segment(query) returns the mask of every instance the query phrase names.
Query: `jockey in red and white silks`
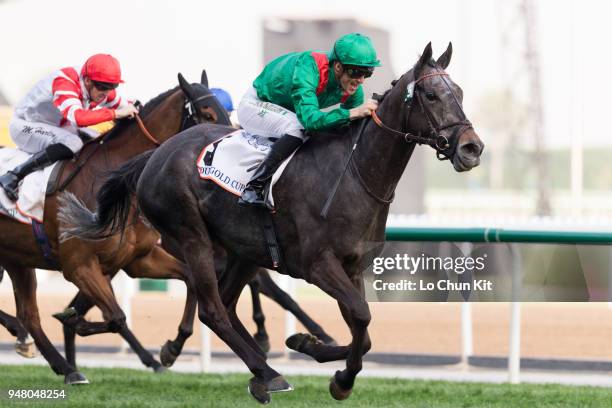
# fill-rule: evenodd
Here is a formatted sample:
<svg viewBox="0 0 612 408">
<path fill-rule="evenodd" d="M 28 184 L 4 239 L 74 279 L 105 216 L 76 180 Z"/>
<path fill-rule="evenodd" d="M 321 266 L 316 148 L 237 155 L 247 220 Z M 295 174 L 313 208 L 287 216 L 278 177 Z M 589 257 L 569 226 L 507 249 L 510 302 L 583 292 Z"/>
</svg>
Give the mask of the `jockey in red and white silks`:
<svg viewBox="0 0 612 408">
<path fill-rule="evenodd" d="M 119 96 L 115 90 L 111 90 L 105 100 L 98 104 L 90 100 L 90 96 L 77 69 L 71 67 L 59 70 L 38 82 L 18 104 L 15 109 L 14 115 L 9 126 L 11 136 L 20 149 L 30 153 L 38 152 L 51 143 L 56 142 L 62 143 L 69 147 L 74 153 L 81 149 L 82 143 L 77 134 L 77 129 L 115 119 L 114 109 L 118 108 L 121 104 L 126 105 L 127 101 Z"/>
<path fill-rule="evenodd" d="M 133 105 L 117 93 L 116 88 L 122 82 L 119 62 L 113 57 L 107 54 L 96 54 L 88 59 L 81 68 L 70 67 L 61 69 L 38 82 L 16 106 L 14 115 L 9 125 L 9 131 L 12 139 L 21 150 L 34 154 L 28 161 L 0 177 L 0 184 L 9 198 L 16 200 L 19 182 L 28 174 L 60 160 L 70 158 L 81 149 L 83 143 L 78 134 L 81 128 L 124 117 L 131 117 L 138 111 Z M 92 133 L 82 128 L 87 133 Z"/>
</svg>

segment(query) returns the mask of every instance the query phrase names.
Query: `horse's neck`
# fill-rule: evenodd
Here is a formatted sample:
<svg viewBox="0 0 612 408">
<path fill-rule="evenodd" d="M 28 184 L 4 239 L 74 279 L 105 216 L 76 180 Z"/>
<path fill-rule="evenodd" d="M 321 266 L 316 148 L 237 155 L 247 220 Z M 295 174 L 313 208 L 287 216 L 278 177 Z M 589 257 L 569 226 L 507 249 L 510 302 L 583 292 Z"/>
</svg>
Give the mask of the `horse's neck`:
<svg viewBox="0 0 612 408">
<path fill-rule="evenodd" d="M 154 148 L 154 144 L 143 135 L 136 122 L 129 125 L 121 134 L 114 138 L 113 138 L 106 143 L 106 150 L 104 155 L 107 156 L 104 160 L 108 162 L 109 161 L 115 164 L 120 164 L 145 151 Z M 92 159 L 96 159 L 101 156 L 98 152 Z M 153 132 L 153 128 L 151 125 L 151 132 Z"/>
<path fill-rule="evenodd" d="M 152 136 L 162 143 L 180 131 L 184 103 L 183 93 L 179 90 L 177 90 L 170 95 L 158 106 L 151 112 L 147 116 L 143 121 L 148 130 L 152 133 Z M 142 131 L 140 137 L 145 137 Z"/>
<path fill-rule="evenodd" d="M 408 143 L 400 136 L 391 134 L 380 128 L 374 121 L 370 120 L 364 131 L 356 151 L 354 161 L 356 169 L 366 188 L 374 195 L 381 199 L 386 200 L 390 199 L 405 169 L 414 148 L 414 143 Z M 388 96 L 381 104 L 377 112 L 383 123 L 393 129 L 401 130 L 403 117 L 401 103 L 392 103 Z"/>
<path fill-rule="evenodd" d="M 163 142 L 179 132 L 180 126 L 182 107 L 182 98 L 179 92 L 175 92 L 149 113 L 142 120 L 145 127 L 158 142 Z M 146 137 L 144 133 L 134 119 L 131 124 L 125 128 L 125 130 L 111 139 L 108 143 L 107 150 L 107 154 L 114 163 L 122 163 L 141 153 L 156 147 L 153 142 Z"/>
</svg>

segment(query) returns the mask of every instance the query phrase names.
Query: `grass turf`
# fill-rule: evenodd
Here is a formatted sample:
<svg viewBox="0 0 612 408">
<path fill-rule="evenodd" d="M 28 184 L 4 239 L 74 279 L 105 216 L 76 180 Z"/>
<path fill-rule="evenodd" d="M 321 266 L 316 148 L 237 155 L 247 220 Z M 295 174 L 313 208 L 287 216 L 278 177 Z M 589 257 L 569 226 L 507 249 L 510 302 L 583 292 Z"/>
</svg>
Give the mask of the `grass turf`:
<svg viewBox="0 0 612 408">
<path fill-rule="evenodd" d="M 191 374 L 167 373 L 159 375 L 147 371 L 123 369 L 105 369 L 83 368 L 82 372 L 92 381 L 89 385 L 66 387 L 67 399 L 60 401 L 30 401 L 19 403 L 7 398 L 7 389 L 64 389 L 62 377 L 55 376 L 47 366 L 16 366 L 0 365 L 0 406 L 48 407 L 53 406 L 86 407 L 227 407 L 237 408 L 245 406 L 254 407 L 259 405 L 246 391 L 249 374 Z M 333 400 L 328 391 L 328 377 L 290 376 L 287 380 L 296 388 L 293 392 L 273 394 L 271 403 L 278 407 L 395 407 L 612 407 L 612 390 L 606 388 L 524 384 L 520 385 L 469 383 L 370 378 L 358 378 L 353 393 L 349 399 L 343 402 Z"/>
</svg>

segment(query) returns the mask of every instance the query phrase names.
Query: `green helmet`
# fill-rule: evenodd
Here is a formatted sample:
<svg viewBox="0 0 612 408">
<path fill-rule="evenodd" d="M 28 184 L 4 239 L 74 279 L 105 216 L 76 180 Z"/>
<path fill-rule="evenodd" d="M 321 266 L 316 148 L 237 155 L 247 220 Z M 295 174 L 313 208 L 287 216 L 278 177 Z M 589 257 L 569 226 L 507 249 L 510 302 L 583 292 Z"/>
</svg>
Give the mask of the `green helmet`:
<svg viewBox="0 0 612 408">
<path fill-rule="evenodd" d="M 381 66 L 380 62 L 377 58 L 376 51 L 370 38 L 364 35 L 357 33 L 352 33 L 340 37 L 335 43 L 333 48 L 330 52 L 330 60 L 335 60 L 347 65 L 374 67 Z"/>
</svg>

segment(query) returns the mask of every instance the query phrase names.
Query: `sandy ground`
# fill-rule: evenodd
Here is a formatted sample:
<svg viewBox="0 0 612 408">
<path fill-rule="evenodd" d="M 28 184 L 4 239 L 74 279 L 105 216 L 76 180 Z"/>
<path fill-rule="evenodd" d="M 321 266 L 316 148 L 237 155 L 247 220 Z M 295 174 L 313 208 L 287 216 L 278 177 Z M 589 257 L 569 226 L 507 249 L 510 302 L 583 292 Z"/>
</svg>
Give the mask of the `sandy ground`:
<svg viewBox="0 0 612 408">
<path fill-rule="evenodd" d="M 612 360 L 612 309 L 605 303 L 580 304 L 574 303 L 557 304 L 531 303 L 522 306 L 522 327 L 521 356 L 526 357 Z M 371 303 L 372 320 L 370 328 L 374 352 L 424 353 L 429 354 L 459 354 L 461 349 L 460 326 L 460 303 Z M 184 301 L 183 297 L 151 292 L 136 294 L 133 299 L 133 329 L 136 335 L 146 346 L 159 347 L 169 338 L 174 338 L 183 309 Z M 474 356 L 505 356 L 508 350 L 508 324 L 510 313 L 510 305 L 505 303 L 472 303 L 473 317 Z M 298 300 L 302 307 L 334 337 L 341 343 L 348 343 L 349 335 L 335 303 L 331 300 L 317 296 L 303 296 Z M 51 313 L 61 310 L 70 301 L 71 295 L 53 295 L 43 294 L 38 299 L 44 328 L 53 342 L 62 343 L 61 325 L 51 317 Z M 285 313 L 280 307 L 265 297 L 263 305 L 273 350 L 283 351 Z M 78 344 L 119 346 L 122 340 L 115 334 L 104 334 L 79 339 Z M 253 332 L 255 326 L 250 317 L 251 309 L 249 296 L 246 292 L 239 303 L 239 313 L 248 329 Z M 12 296 L 4 292 L 0 298 L 0 309 L 12 314 L 15 312 Z M 187 342 L 186 348 L 199 349 L 199 321 L 194 334 Z M 212 347 L 215 351 L 229 350 L 219 339 L 213 336 Z M 10 334 L 4 330 L 0 330 L 0 342 L 12 341 Z M 87 317 L 91 320 L 100 320 L 100 313 L 90 313 Z"/>
</svg>

